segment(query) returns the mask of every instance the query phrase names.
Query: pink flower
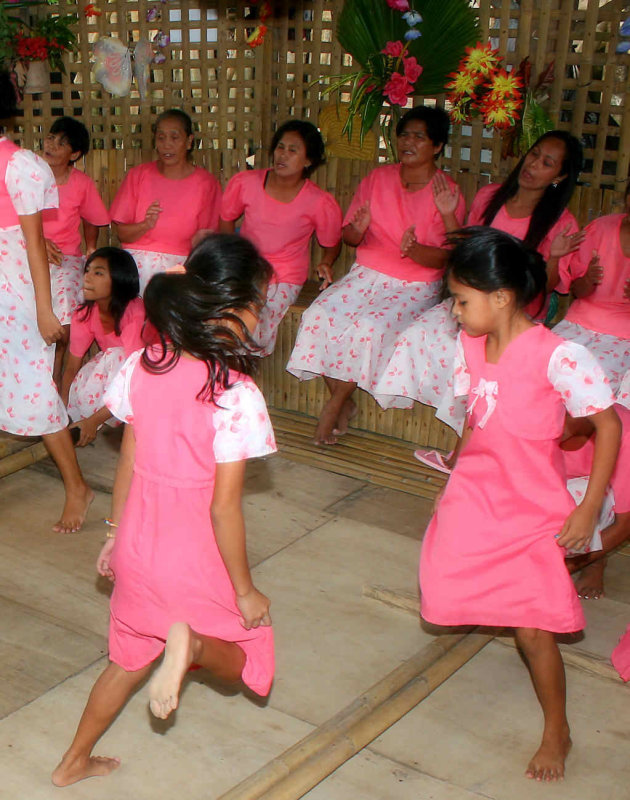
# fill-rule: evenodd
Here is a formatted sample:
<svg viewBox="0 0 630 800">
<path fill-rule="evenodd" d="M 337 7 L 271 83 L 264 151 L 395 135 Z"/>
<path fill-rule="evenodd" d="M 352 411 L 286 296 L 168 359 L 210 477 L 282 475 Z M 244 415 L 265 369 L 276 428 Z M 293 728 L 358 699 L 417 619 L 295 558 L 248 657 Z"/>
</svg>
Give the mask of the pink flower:
<svg viewBox="0 0 630 800">
<path fill-rule="evenodd" d="M 404 74 L 408 81 L 413 84 L 418 80 L 423 71 L 423 67 L 417 63 L 416 57 L 411 56 L 403 59 L 404 67 Z"/>
<path fill-rule="evenodd" d="M 388 6 L 393 9 L 398 11 L 405 12 L 410 10 L 410 6 L 408 0 L 387 0 Z"/>
<path fill-rule="evenodd" d="M 399 57 L 403 54 L 404 46 L 401 41 L 397 41 L 393 42 L 389 41 L 381 52 L 389 56 L 395 57 Z"/>
<path fill-rule="evenodd" d="M 413 87 L 406 77 L 397 72 L 394 72 L 383 88 L 383 93 L 392 105 L 398 105 L 403 106 L 406 104 L 408 95 L 413 91 Z"/>
</svg>

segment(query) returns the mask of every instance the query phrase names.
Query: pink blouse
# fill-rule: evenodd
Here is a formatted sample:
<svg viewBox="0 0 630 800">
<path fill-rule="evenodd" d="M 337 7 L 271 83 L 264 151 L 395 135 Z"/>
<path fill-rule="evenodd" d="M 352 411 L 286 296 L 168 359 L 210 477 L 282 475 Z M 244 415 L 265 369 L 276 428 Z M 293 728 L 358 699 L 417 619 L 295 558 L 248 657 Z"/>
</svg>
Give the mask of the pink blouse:
<svg viewBox="0 0 630 800">
<path fill-rule="evenodd" d="M 297 196 L 289 203 L 280 202 L 269 195 L 265 190 L 265 182 L 268 170 L 243 171 L 232 177 L 227 186 L 222 199 L 220 217 L 226 221 L 233 221 L 245 215 L 239 232 L 254 244 L 274 268 L 273 282 L 301 285 L 306 281 L 310 262 L 310 242 L 314 232 L 321 247 L 331 247 L 337 244 L 341 237 L 341 211 L 335 199 L 328 193 L 309 180 L 305 181 Z"/>
<path fill-rule="evenodd" d="M 217 230 L 218 225 L 221 191 L 218 179 L 199 166 L 186 178 L 175 180 L 168 179 L 161 174 L 155 162 L 149 162 L 130 169 L 123 181 L 110 208 L 111 220 L 117 223 L 135 223 L 144 220 L 148 207 L 158 200 L 162 209 L 155 226 L 135 241 L 125 244 L 128 248 L 175 255 L 187 256 L 191 248 L 191 239 L 199 229 Z"/>
<path fill-rule="evenodd" d="M 119 337 L 114 331 L 105 334 L 101 321 L 97 305 L 93 305 L 85 319 L 78 318 L 83 315 L 83 311 L 75 311 L 72 317 L 70 333 L 69 348 L 72 355 L 82 358 L 95 340 L 102 352 L 113 347 L 122 347 L 127 356 L 144 346 L 142 333 L 145 320 L 145 313 L 143 301 L 139 297 L 129 302 L 121 321 L 121 333 Z"/>
<path fill-rule="evenodd" d="M 67 183 L 57 186 L 59 197 L 59 208 L 45 210 L 42 215 L 44 235 L 58 246 L 64 255 L 81 256 L 81 244 L 80 223 L 82 219 L 96 226 L 108 226 L 110 221 L 109 214 L 92 179 L 80 170 L 73 168 Z"/>
<path fill-rule="evenodd" d="M 433 282 L 442 279 L 443 271 L 418 264 L 408 257 L 401 256 L 400 249 L 402 236 L 409 227 L 415 226 L 415 235 L 420 244 L 435 247 L 443 247 L 446 233 L 441 216 L 434 203 L 432 182 L 416 192 L 408 192 L 401 183 L 399 163 L 375 168 L 360 184 L 343 221 L 344 226 L 350 223 L 358 208 L 369 202 L 371 219 L 369 226 L 356 250 L 356 260 L 358 264 L 399 280 L 423 282 Z M 463 223 L 465 212 L 465 201 L 458 188 L 459 199 L 456 215 L 459 224 Z M 456 186 L 453 180 L 446 174 L 442 173 L 450 187 Z"/>
</svg>

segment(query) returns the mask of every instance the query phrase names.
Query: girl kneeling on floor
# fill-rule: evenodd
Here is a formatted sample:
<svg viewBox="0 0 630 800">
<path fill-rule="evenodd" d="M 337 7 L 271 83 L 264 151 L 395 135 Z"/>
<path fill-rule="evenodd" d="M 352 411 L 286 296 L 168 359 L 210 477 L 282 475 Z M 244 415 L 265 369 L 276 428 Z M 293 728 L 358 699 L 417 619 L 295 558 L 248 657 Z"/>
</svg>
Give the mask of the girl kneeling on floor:
<svg viewBox="0 0 630 800">
<path fill-rule="evenodd" d="M 139 279 L 137 265 L 129 253 L 117 247 L 98 248 L 86 261 L 83 278 L 83 291 L 84 301 L 73 314 L 71 324 L 69 354 L 63 374 L 61 395 L 71 420 L 81 432 L 77 443 L 81 447 L 93 441 L 100 426 L 113 416 L 104 403 L 105 392 L 127 357 L 133 352 L 143 347 L 143 328 L 145 320 L 144 304 L 139 296 Z M 95 340 L 100 349 L 99 353 L 82 367 L 84 357 Z"/>
<path fill-rule="evenodd" d="M 594 357 L 582 346 L 562 339 L 524 314 L 524 308 L 545 289 L 546 277 L 544 260 L 515 237 L 490 228 L 470 228 L 459 233 L 447 267 L 448 287 L 454 301 L 453 312 L 462 328 L 457 341 L 454 375 L 456 395 L 469 397 L 461 452 L 424 536 L 420 565 L 423 619 L 444 626 L 476 625 L 514 628 L 517 644 L 528 666 L 544 715 L 543 741 L 527 767 L 527 777 L 548 781 L 561 779 L 571 743 L 566 715 L 564 666 L 553 634 L 580 631 L 585 623 L 577 593 L 564 564 L 564 548 L 580 549 L 590 538 L 614 466 L 620 439 L 620 425 L 609 384 Z M 567 410 L 573 416 L 588 416 L 596 431 L 591 474 L 584 500 L 576 507 L 568 491 L 559 443 Z"/>
<path fill-rule="evenodd" d="M 246 460 L 276 451 L 273 432 L 262 395 L 250 377 L 256 361 L 252 339 L 272 269 L 247 240 L 233 235 L 211 235 L 192 251 L 181 273 L 155 275 L 144 292 L 147 317 L 157 330 L 161 342 L 131 356 L 118 374 L 105 400 L 114 414 L 127 423 L 114 488 L 110 532 L 97 561 L 98 572 L 114 581 L 110 612 L 109 665 L 94 686 L 72 744 L 51 777 L 56 786 L 67 785 L 90 776 L 108 774 L 119 765 L 118 759 L 91 757 L 92 748 L 165 649 L 164 660 L 149 684 L 150 711 L 164 719 L 178 706 L 181 681 L 193 661 L 227 682 L 242 682 L 261 696 L 269 693 L 274 671 L 273 639 L 268 599 L 254 587 L 248 566 L 241 499 Z"/>
</svg>

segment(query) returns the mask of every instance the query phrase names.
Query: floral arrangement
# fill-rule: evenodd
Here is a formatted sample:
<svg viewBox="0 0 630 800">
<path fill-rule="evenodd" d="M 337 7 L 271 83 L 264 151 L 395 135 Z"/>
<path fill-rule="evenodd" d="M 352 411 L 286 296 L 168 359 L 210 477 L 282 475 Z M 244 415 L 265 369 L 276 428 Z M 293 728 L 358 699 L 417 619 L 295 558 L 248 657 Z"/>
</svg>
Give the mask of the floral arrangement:
<svg viewBox="0 0 630 800">
<path fill-rule="evenodd" d="M 31 23 L 18 11 L 22 9 L 30 9 L 37 6 L 49 6 L 58 4 L 58 0 L 4 0 L 0 5 L 0 61 L 7 68 L 11 68 L 16 61 L 29 62 L 39 60 L 48 60 L 51 68 L 60 71 L 65 71 L 62 58 L 65 52 L 76 50 L 77 37 L 72 28 L 78 21 L 78 16 L 53 14 L 47 9 L 44 16 L 37 17 Z"/>
<path fill-rule="evenodd" d="M 519 110 L 523 104 L 523 82 L 520 76 L 515 72 L 508 73 L 502 65 L 502 57 L 490 45 L 479 42 L 472 47 L 468 47 L 456 71 L 447 76 L 452 79 L 445 85 L 445 89 L 450 92 L 447 99 L 452 105 L 450 112 L 451 120 L 456 123 L 469 122 L 476 116 L 481 116 L 486 127 L 493 127 L 500 130 L 514 126 L 519 118 Z"/>
<path fill-rule="evenodd" d="M 272 13 L 271 5 L 267 0 L 263 0 L 258 4 L 257 15 L 259 22 L 253 29 L 246 29 L 246 42 L 250 48 L 254 48 L 263 44 L 265 36 L 269 27 L 265 24 Z M 259 0 L 253 0 L 255 5 Z"/>
<path fill-rule="evenodd" d="M 502 157 L 519 156 L 528 151 L 533 144 L 541 135 L 555 127 L 552 120 L 543 106 L 549 98 L 549 89 L 554 79 L 554 62 L 549 63 L 542 71 L 535 83 L 532 82 L 531 65 L 527 56 L 521 63 L 516 71 L 523 84 L 524 103 L 521 114 L 513 127 L 504 132 L 503 136 Z"/>
<path fill-rule="evenodd" d="M 350 140 L 355 123 L 360 126 L 360 142 L 378 119 L 388 152 L 393 157 L 392 134 L 403 108 L 411 104 L 413 98 L 423 95 L 430 96 L 442 92 L 447 75 L 455 67 L 466 47 L 478 38 L 477 15 L 466 0 L 373 0 L 346 0 L 337 22 L 337 37 L 341 45 L 353 58 L 359 69 L 352 73 L 318 79 L 315 83 L 326 83 L 321 95 L 337 94 L 338 99 L 348 95 L 348 116 L 343 131 Z"/>
</svg>

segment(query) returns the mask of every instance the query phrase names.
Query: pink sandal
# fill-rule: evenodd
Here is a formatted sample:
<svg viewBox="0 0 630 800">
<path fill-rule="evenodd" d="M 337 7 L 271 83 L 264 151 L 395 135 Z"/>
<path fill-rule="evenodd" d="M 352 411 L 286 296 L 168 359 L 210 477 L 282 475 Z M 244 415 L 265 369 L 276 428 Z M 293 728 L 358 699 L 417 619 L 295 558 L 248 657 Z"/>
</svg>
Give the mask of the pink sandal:
<svg viewBox="0 0 630 800">
<path fill-rule="evenodd" d="M 452 470 L 448 467 L 442 454 L 434 450 L 425 450 L 419 449 L 414 452 L 414 457 L 422 463 L 429 467 L 444 473 L 450 474 Z M 454 455 L 452 451 L 446 456 L 447 459 Z"/>
</svg>

